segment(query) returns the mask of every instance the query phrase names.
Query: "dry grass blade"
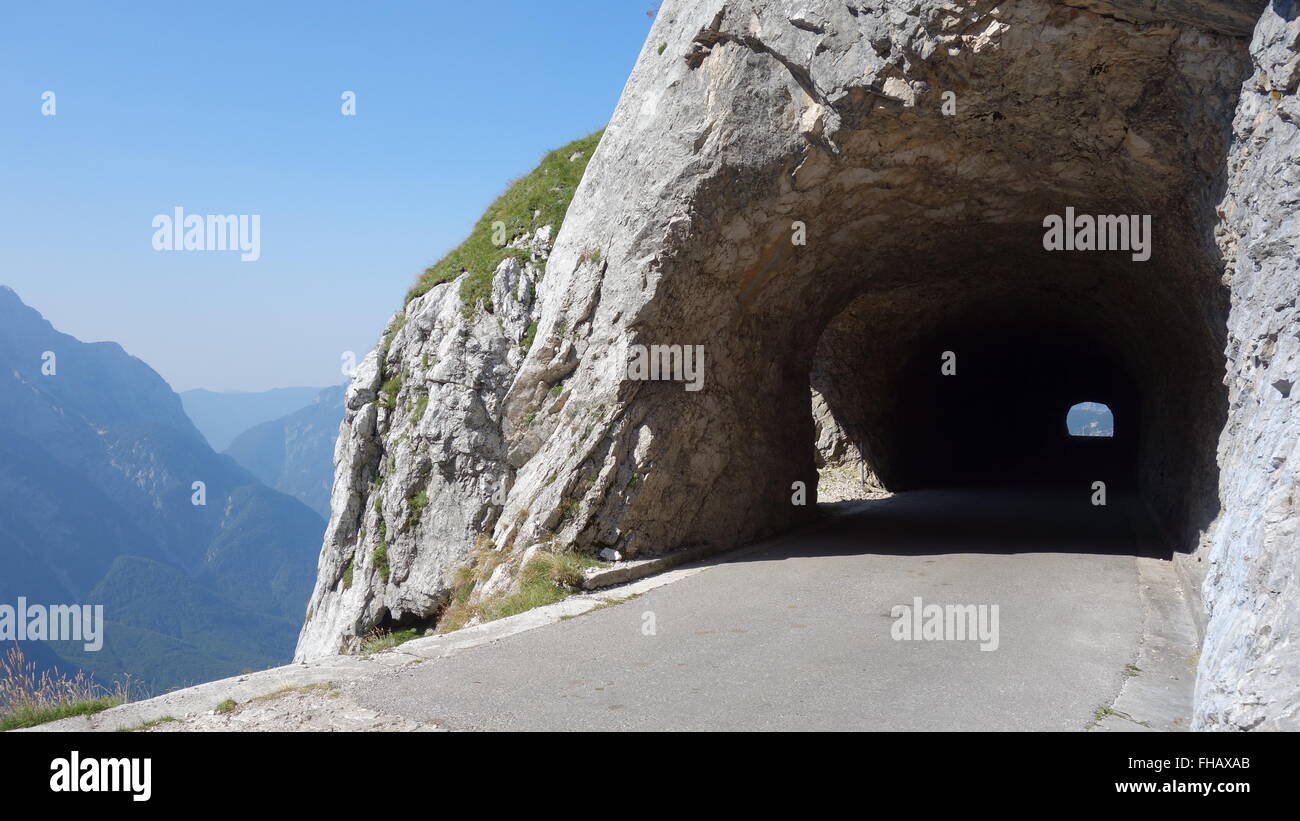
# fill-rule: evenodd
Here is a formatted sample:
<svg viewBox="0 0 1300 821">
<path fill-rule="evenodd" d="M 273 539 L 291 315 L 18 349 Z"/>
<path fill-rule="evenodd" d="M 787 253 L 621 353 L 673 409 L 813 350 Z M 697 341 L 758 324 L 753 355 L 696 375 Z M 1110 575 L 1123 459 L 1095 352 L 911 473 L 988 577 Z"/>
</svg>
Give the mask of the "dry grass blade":
<svg viewBox="0 0 1300 821">
<path fill-rule="evenodd" d="M 71 716 L 91 714 L 125 702 L 128 698 L 129 682 L 119 682 L 110 687 L 99 684 L 82 670 L 71 676 L 61 672 L 37 671 L 35 663 L 27 660 L 20 646 L 16 642 L 0 659 L 0 731 L 29 727 Z"/>
</svg>

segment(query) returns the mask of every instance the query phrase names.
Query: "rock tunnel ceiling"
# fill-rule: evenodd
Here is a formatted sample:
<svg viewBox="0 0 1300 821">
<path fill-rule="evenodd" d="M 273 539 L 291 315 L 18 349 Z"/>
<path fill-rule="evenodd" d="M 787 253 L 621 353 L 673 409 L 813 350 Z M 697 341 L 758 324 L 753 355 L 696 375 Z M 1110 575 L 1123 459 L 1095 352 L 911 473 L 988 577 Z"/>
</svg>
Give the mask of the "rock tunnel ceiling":
<svg viewBox="0 0 1300 821">
<path fill-rule="evenodd" d="M 1136 489 L 1177 549 L 1208 560 L 1204 722 L 1238 722 L 1223 707 L 1251 687 L 1240 672 L 1269 648 L 1241 645 L 1222 624 L 1279 613 L 1244 596 L 1243 550 L 1276 588 L 1293 587 L 1280 554 L 1251 549 L 1296 520 L 1284 475 L 1295 427 L 1277 382 L 1297 358 L 1293 208 L 1300 34 L 1293 3 L 1187 2 L 802 2 L 666 2 L 554 242 L 544 231 L 524 239 L 546 262 L 504 261 L 493 282 L 490 311 L 464 312 L 451 284 L 411 300 L 354 378 L 341 439 L 331 522 L 299 658 L 333 652 L 383 620 L 435 619 L 447 604 L 455 574 L 486 544 L 507 556 L 481 590 L 508 590 L 523 558 L 547 543 L 636 557 L 698 546 L 735 546 L 809 521 L 816 506 L 791 504 L 791 483 L 817 484 L 809 387 L 886 485 L 902 488 L 1031 474 L 1071 462 L 1060 417 L 1074 401 L 1105 401 L 1115 412 L 1118 433 L 1099 465 Z M 660 344 L 703 351 L 703 388 L 628 378 L 628 351 Z M 1094 251 L 1045 240 L 1052 219 L 1073 215 L 1134 218 L 1126 247 Z M 1021 445 L 1008 453 L 957 435 L 936 420 L 968 409 L 972 427 L 992 426 Z M 414 414 L 404 391 L 428 390 L 429 413 Z M 395 373 L 404 376 L 386 406 L 376 398 Z M 956 375 L 940 375 L 943 353 L 956 354 Z M 1260 498 L 1281 510 L 1265 523 Z M 382 539 L 384 566 L 369 558 Z M 1269 437 L 1243 434 L 1261 424 Z"/>
</svg>

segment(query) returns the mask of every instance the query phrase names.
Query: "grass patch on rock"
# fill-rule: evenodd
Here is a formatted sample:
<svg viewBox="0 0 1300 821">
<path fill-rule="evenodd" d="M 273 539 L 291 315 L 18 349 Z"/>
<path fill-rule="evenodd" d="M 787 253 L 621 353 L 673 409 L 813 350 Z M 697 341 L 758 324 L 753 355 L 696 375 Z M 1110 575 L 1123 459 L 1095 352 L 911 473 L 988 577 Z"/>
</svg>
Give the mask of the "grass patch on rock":
<svg viewBox="0 0 1300 821">
<path fill-rule="evenodd" d="M 459 569 L 453 585 L 452 598 L 438 622 L 439 632 L 448 632 L 459 629 L 476 620 L 480 623 L 497 620 L 560 601 L 581 588 L 587 568 L 608 566 L 599 560 L 572 550 L 540 550 L 519 571 L 514 589 L 475 601 L 472 594 L 478 585 L 486 581 L 504 560 L 503 556 L 479 556 L 477 562 Z"/>
<path fill-rule="evenodd" d="M 384 381 L 380 389 L 378 403 L 382 407 L 391 410 L 395 408 L 397 397 L 401 389 L 403 378 L 402 374 L 398 374 Z"/>
<path fill-rule="evenodd" d="M 0 717 L 0 732 L 36 726 L 54 721 L 77 716 L 91 715 L 124 703 L 124 699 L 107 696 L 104 697 L 64 703 L 48 707 L 36 707 L 24 705 L 6 709 Z"/>
<path fill-rule="evenodd" d="M 385 584 L 389 581 L 390 573 L 390 568 L 388 558 L 388 546 L 386 540 L 381 540 L 380 544 L 374 551 L 372 555 L 372 562 Z"/>
<path fill-rule="evenodd" d="M 143 722 L 133 727 L 119 728 L 116 732 L 134 732 L 145 731 L 164 724 L 177 722 L 181 721 L 173 716 L 164 716 L 157 719 Z"/>
<path fill-rule="evenodd" d="M 437 285 L 453 281 L 463 273 L 469 273 L 459 289 L 462 304 L 471 309 L 480 301 L 484 301 L 490 311 L 491 280 L 499 263 L 512 255 L 526 262 L 529 253 L 524 249 L 508 247 L 509 241 L 550 224 L 554 237 L 558 231 L 589 161 L 603 133 L 602 130 L 548 153 L 534 170 L 513 182 L 501 196 L 488 207 L 465 240 L 442 259 L 427 268 L 407 294 L 406 303 L 426 293 Z"/>
<path fill-rule="evenodd" d="M 419 521 L 423 513 L 429 502 L 427 490 L 421 490 L 408 500 L 408 513 L 405 525 L 407 529 L 414 527 Z"/>
<path fill-rule="evenodd" d="M 393 648 L 422 636 L 422 631 L 416 627 L 397 631 L 383 630 L 375 630 L 363 638 L 359 653 L 363 655 L 367 655 Z"/>
</svg>

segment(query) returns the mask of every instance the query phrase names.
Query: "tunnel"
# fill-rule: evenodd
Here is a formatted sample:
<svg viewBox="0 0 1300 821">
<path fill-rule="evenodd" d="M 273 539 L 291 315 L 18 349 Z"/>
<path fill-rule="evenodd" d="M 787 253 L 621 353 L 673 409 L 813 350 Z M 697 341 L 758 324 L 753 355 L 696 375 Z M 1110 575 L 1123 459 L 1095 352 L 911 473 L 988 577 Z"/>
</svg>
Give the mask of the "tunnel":
<svg viewBox="0 0 1300 821">
<path fill-rule="evenodd" d="M 933 488 L 1058 488 L 1088 500 L 1100 481 L 1107 492 L 1133 495 L 1171 543 L 1187 544 L 1217 513 L 1215 442 L 1227 409 L 1221 384 L 1222 344 L 1209 325 L 1173 321 L 1202 307 L 1190 294 L 1159 286 L 1172 278 L 1157 266 L 1145 270 L 1117 253 L 1062 259 L 1023 242 L 1007 244 L 988 262 L 943 281 L 863 292 L 828 322 L 817 344 L 809 379 L 881 484 L 893 492 Z M 1084 402 L 1101 402 L 1114 414 L 1113 437 L 1071 437 L 1064 420 L 1071 407 Z"/>
<path fill-rule="evenodd" d="M 914 351 L 887 380 L 886 404 L 879 411 L 882 425 L 895 433 L 874 448 L 876 475 L 899 490 L 929 487 L 1046 484 L 1086 487 L 1096 480 L 1128 490 L 1136 488 L 1137 424 L 1124 426 L 1118 435 L 1104 441 L 1080 441 L 1062 424 L 1069 407 L 1097 397 L 1123 419 L 1137 421 L 1138 390 L 1124 363 L 1110 358 L 1096 339 L 1066 335 L 1059 326 L 1009 321 L 989 325 L 985 318 L 964 327 L 947 326 L 918 341 Z"/>
<path fill-rule="evenodd" d="M 1035 48 L 1028 29 L 983 52 L 969 48 L 933 58 L 927 74 L 885 96 L 851 87 L 832 104 L 837 126 L 832 139 L 794 119 L 805 147 L 795 153 L 773 147 L 761 129 L 729 131 L 714 149 L 720 168 L 694 192 L 688 230 L 662 262 L 652 301 L 637 311 L 633 341 L 702 343 L 710 353 L 709 390 L 688 397 L 671 385 L 638 386 L 638 415 L 654 434 L 654 468 L 677 484 L 686 513 L 645 523 L 656 541 L 734 543 L 808 523 L 816 513 L 790 504 L 792 482 L 818 482 L 808 387 L 817 392 L 885 489 L 1052 485 L 1089 497 L 1095 482 L 1133 497 L 1166 546 L 1190 553 L 1218 511 L 1217 441 L 1227 416 L 1224 352 L 1230 300 L 1216 237 L 1231 119 L 1246 64 L 1244 41 L 1170 26 L 1143 31 L 1066 9 L 1017 4 L 1015 10 L 1061 32 L 1061 46 L 1049 52 Z M 1066 249 L 1048 242 L 1051 219 L 1148 223 L 1148 251 L 1097 243 Z M 1116 435 L 1101 442 L 1070 438 L 1063 421 L 1072 404 L 1103 402 L 1115 413 Z M 749 99 L 745 117 L 783 124 L 809 99 Z M 738 53 L 734 75 L 714 76 L 715 84 L 782 69 L 760 55 Z M 619 509 L 621 543 L 635 546 L 643 525 L 636 505 Z M 946 117 L 939 102 L 945 88 L 960 88 L 958 114 Z"/>
<path fill-rule="evenodd" d="M 1219 236 L 1232 118 L 1249 63 L 1245 40 L 1173 23 L 1138 27 L 1065 6 L 1026 1 L 950 14 L 982 17 L 987 28 L 939 27 L 934 49 L 915 54 L 904 42 L 836 41 L 807 65 L 791 56 L 805 33 L 760 25 L 764 39 L 727 14 L 698 33 L 692 58 L 660 91 L 673 119 L 617 116 L 588 172 L 593 191 L 618 192 L 598 202 L 578 196 L 568 218 L 584 229 L 561 243 L 548 269 L 566 291 L 505 404 L 517 482 L 493 535 L 498 542 L 553 537 L 594 552 L 610 546 L 627 557 L 739 545 L 816 522 L 817 504 L 799 504 L 798 486 L 816 502 L 819 474 L 813 392 L 885 490 L 1054 486 L 1089 500 L 1095 482 L 1135 500 L 1167 546 L 1191 553 L 1218 510 L 1217 442 L 1228 414 L 1224 380 L 1229 297 Z M 617 351 L 652 345 L 698 345 L 708 356 L 703 390 L 629 378 Z M 1071 215 L 1149 225 L 1144 244 L 1049 243 L 1051 222 Z M 1070 438 L 1064 417 L 1077 402 L 1102 402 L 1114 413 L 1114 437 Z"/>
</svg>

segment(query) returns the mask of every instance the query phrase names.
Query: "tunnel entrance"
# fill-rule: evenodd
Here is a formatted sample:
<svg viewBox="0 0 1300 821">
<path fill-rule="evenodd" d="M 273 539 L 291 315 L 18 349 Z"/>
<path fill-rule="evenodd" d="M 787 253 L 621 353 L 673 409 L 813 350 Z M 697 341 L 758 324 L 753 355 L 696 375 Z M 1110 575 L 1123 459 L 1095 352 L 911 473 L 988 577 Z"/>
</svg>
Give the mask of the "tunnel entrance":
<svg viewBox="0 0 1300 821">
<path fill-rule="evenodd" d="M 832 27 L 851 33 L 809 53 L 804 29 L 719 15 L 694 41 L 700 48 L 660 102 L 681 115 L 671 128 L 628 114 L 628 131 L 606 133 L 596 167 L 602 186 L 619 187 L 612 169 L 629 170 L 654 196 L 609 223 L 586 198 L 574 199 L 586 243 L 619 237 L 594 264 L 585 247 L 563 242 L 547 270 L 563 271 L 568 289 L 506 400 L 513 461 L 522 465 L 493 539 L 556 537 L 584 548 L 613 546 L 625 556 L 653 555 L 697 545 L 732 547 L 815 521 L 823 433 L 860 456 L 863 480 L 889 491 L 1051 484 L 1089 496 L 1094 482 L 1134 491 L 1173 545 L 1190 552 L 1218 510 L 1216 449 L 1228 410 L 1223 381 L 1229 300 L 1217 238 L 1231 120 L 1249 64 L 1245 40 L 1171 24 L 1136 26 L 1056 4 L 1026 1 L 952 12 L 990 25 L 939 27 L 930 50 L 856 36 L 864 21 L 850 14 Z M 630 380 L 613 343 L 703 345 L 708 357 L 705 389 L 690 393 L 674 382 Z M 1086 441 L 1070 437 L 1061 420 L 1072 404 L 1105 402 L 1116 419 L 1115 436 Z M 651 135 L 673 149 L 651 162 L 639 148 Z"/>
<path fill-rule="evenodd" d="M 966 113 L 946 118 L 922 96 L 900 106 L 850 95 L 836 104 L 841 117 L 833 151 L 810 148 L 768 198 L 748 196 L 739 214 L 718 216 L 717 237 L 764 231 L 753 215 L 775 213 L 769 241 L 732 264 L 746 339 L 769 339 L 749 361 L 724 376 L 739 396 L 779 395 L 804 379 L 881 488 L 893 492 L 929 489 L 1046 486 L 1074 489 L 1085 500 L 1100 481 L 1113 493 L 1129 493 L 1153 520 L 1163 542 L 1190 553 L 1218 511 L 1216 447 L 1227 416 L 1224 349 L 1229 302 L 1214 234 L 1223 187 L 1227 129 L 1246 65 L 1243 41 L 1185 36 L 1172 26 L 1163 32 L 1184 73 L 1171 72 L 1138 31 L 1057 9 L 1042 9 L 1052 25 L 1074 32 L 1048 62 L 1034 49 L 982 54 L 963 51 L 957 63 L 940 59 L 934 69 L 983 77 L 968 93 Z M 788 495 L 790 478 L 815 477 L 808 455 L 828 425 L 802 408 L 737 409 L 774 464 L 748 463 L 749 475 L 770 470 L 785 480 L 772 491 Z M 1109 437 L 1071 437 L 1064 418 L 1072 406 L 1086 402 L 1103 403 L 1116 422 Z M 786 215 L 806 227 L 806 245 L 791 242 Z M 1030 77 L 1050 75 L 1050 94 Z M 729 185 L 761 187 L 744 177 Z"/>
<path fill-rule="evenodd" d="M 1110 404 L 1136 411 L 1137 389 L 1122 363 L 1109 359 L 1099 341 L 1082 335 L 1071 338 L 1042 327 L 977 325 L 950 326 L 934 331 L 892 378 L 894 399 L 881 415 L 892 432 L 893 484 L 900 488 L 1000 485 L 1038 486 L 1047 484 L 1086 487 L 1095 480 L 1129 488 L 1136 486 L 1136 437 L 1117 438 L 1107 450 L 1078 445 L 1061 428 L 1059 410 L 1082 396 L 1104 396 Z"/>
<path fill-rule="evenodd" d="M 1223 415 L 1222 360 L 1217 338 L 1200 325 L 1160 322 L 1195 308 L 1112 254 L 1058 261 L 1024 246 L 1006 252 L 1014 261 L 988 262 L 941 282 L 865 291 L 829 320 L 817 345 L 809 382 L 863 462 L 863 470 L 891 492 L 943 489 L 1053 489 L 1075 494 L 1085 504 L 1100 482 L 1108 494 L 1131 496 L 1165 534 L 1165 541 L 1190 551 L 1189 535 L 1206 526 L 1216 511 L 1214 450 Z M 1072 436 L 1067 416 L 1084 402 L 1091 431 L 1100 431 L 1103 408 L 1108 436 Z"/>
</svg>

